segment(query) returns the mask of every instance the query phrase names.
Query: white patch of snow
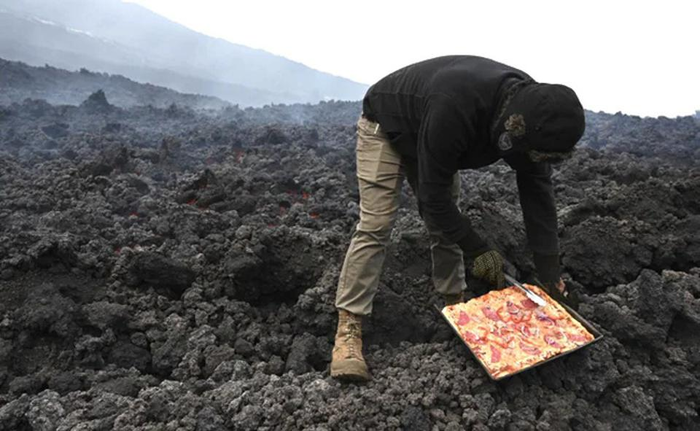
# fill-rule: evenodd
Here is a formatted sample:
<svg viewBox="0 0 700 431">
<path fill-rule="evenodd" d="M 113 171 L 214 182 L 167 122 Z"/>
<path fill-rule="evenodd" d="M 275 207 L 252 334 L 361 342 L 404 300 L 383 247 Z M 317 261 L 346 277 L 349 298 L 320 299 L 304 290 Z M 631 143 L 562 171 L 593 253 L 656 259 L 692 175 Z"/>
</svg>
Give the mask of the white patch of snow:
<svg viewBox="0 0 700 431">
<path fill-rule="evenodd" d="M 67 27 L 63 25 L 47 20 L 36 17 L 30 17 L 35 21 L 44 24 L 63 28 L 69 32 L 73 33 L 78 34 L 86 35 L 94 38 L 95 36 L 89 32 L 73 28 Z"/>
<path fill-rule="evenodd" d="M 58 24 L 54 22 L 42 19 L 35 17 L 33 17 L 34 20 L 40 23 L 46 24 L 54 26 L 58 26 Z"/>
<path fill-rule="evenodd" d="M 89 32 L 72 28 L 66 27 L 66 30 L 73 33 L 86 35 L 90 37 L 95 38 L 95 36 Z"/>
</svg>

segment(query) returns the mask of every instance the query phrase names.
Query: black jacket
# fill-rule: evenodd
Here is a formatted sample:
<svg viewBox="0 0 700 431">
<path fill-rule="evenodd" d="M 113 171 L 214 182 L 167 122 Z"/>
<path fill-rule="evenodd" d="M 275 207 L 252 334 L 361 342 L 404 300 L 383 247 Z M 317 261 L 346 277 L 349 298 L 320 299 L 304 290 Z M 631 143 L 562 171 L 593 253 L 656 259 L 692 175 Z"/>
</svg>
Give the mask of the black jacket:
<svg viewBox="0 0 700 431">
<path fill-rule="evenodd" d="M 426 221 L 442 231 L 446 237 L 459 245 L 467 255 L 474 256 L 488 249 L 486 242 L 474 231 L 468 218 L 463 216 L 451 199 L 450 187 L 454 173 L 460 169 L 483 167 L 498 161 L 500 157 L 492 131 L 494 124 L 507 99 L 508 90 L 518 83 L 534 82 L 530 76 L 520 70 L 485 58 L 473 56 L 446 56 L 432 59 L 411 65 L 392 73 L 370 87 L 363 101 L 363 113 L 371 120 L 378 122 L 397 150 L 404 157 L 416 160 L 418 167 L 418 199 L 422 214 Z M 541 277 L 549 282 L 559 277 L 558 256 L 557 218 L 551 179 L 551 167 L 546 163 L 533 163 L 523 154 L 514 154 L 504 159 L 515 171 L 529 244 L 535 255 L 535 260 Z"/>
</svg>

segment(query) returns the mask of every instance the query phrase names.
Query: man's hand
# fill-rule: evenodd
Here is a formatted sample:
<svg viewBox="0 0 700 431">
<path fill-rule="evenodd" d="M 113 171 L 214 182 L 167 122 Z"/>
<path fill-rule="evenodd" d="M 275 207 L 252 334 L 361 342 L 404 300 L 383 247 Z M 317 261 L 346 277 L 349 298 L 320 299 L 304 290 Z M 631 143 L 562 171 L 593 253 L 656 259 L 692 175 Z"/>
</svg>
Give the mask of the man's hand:
<svg viewBox="0 0 700 431">
<path fill-rule="evenodd" d="M 494 250 L 490 250 L 474 258 L 472 270 L 472 274 L 476 277 L 498 288 L 502 287 L 505 283 L 504 272 L 504 260 L 498 251 Z"/>
<path fill-rule="evenodd" d="M 561 278 L 556 282 L 551 282 L 543 283 L 543 286 L 548 293 L 557 301 L 562 302 L 566 304 L 575 310 L 578 310 L 578 308 L 580 301 L 579 297 L 575 290 L 570 292 L 564 282 Z"/>
<path fill-rule="evenodd" d="M 568 294 L 565 283 L 561 277 L 557 282 L 544 283 L 545 286 L 548 290 L 557 289 L 562 295 L 566 297 Z"/>
</svg>

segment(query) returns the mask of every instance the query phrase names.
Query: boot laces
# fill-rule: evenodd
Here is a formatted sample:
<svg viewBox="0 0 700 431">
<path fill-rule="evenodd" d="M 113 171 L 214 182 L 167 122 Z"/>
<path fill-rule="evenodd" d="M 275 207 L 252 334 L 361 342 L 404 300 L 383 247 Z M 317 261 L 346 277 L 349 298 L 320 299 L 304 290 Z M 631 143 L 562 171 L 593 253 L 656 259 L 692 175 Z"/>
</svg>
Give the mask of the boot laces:
<svg viewBox="0 0 700 431">
<path fill-rule="evenodd" d="M 351 322 L 347 322 L 345 336 L 345 340 L 347 344 L 350 356 L 355 357 L 356 355 L 355 344 L 350 341 L 360 338 L 360 330 L 359 325 L 355 322 L 349 321 Z"/>
</svg>

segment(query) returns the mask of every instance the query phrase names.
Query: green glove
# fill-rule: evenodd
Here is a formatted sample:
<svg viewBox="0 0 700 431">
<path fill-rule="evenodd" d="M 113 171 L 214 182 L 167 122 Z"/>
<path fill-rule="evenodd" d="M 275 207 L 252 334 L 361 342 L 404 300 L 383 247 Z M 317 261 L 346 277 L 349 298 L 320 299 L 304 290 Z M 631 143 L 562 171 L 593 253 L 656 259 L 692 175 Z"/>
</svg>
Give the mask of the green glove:
<svg viewBox="0 0 700 431">
<path fill-rule="evenodd" d="M 475 258 L 472 269 L 472 274 L 476 277 L 498 288 L 499 288 L 505 285 L 504 269 L 504 260 L 498 251 L 494 250 L 490 250 Z"/>
</svg>

